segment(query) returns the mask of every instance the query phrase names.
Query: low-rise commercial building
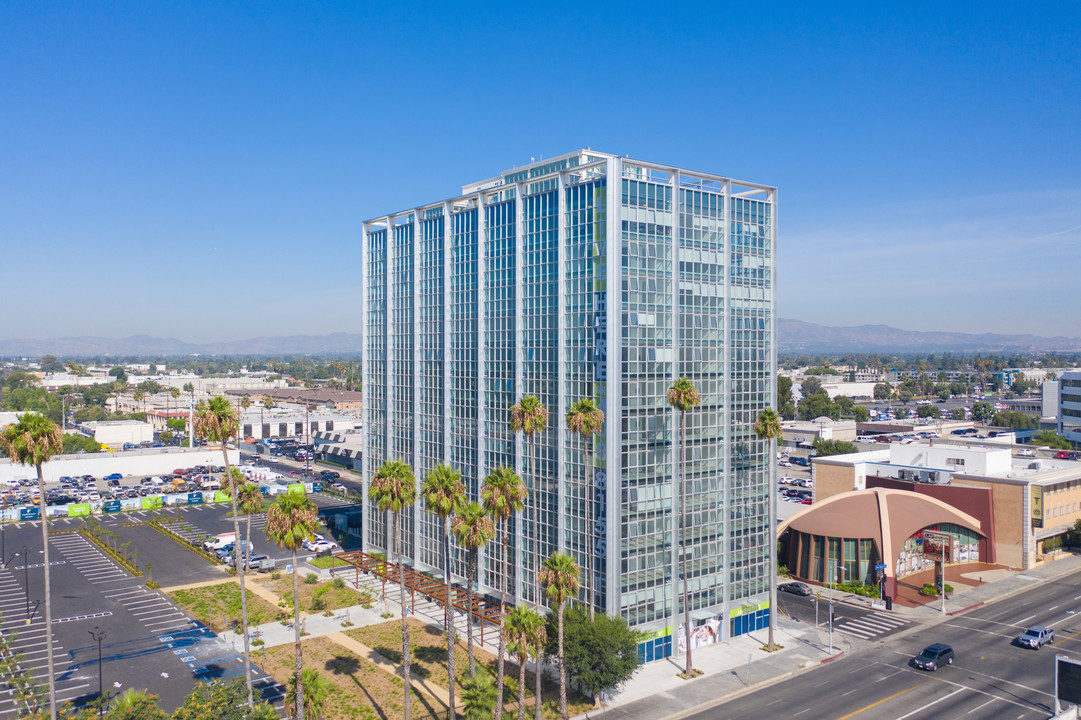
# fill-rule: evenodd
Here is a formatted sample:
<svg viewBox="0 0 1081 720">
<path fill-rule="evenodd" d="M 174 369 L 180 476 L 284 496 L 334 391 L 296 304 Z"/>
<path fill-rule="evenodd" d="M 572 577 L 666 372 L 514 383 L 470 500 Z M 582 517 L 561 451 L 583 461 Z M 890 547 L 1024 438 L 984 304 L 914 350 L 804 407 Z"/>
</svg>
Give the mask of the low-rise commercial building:
<svg viewBox="0 0 1081 720">
<path fill-rule="evenodd" d="M 95 421 L 80 423 L 75 427 L 79 432 L 101 444 L 113 448 L 119 448 L 127 444 L 139 445 L 144 442 L 152 442 L 154 437 L 154 430 L 150 423 L 137 420 L 111 420 L 107 421 Z"/>
<path fill-rule="evenodd" d="M 1081 369 L 1062 373 L 1059 379 L 1058 410 L 1058 433 L 1073 443 L 1081 443 Z"/>
</svg>

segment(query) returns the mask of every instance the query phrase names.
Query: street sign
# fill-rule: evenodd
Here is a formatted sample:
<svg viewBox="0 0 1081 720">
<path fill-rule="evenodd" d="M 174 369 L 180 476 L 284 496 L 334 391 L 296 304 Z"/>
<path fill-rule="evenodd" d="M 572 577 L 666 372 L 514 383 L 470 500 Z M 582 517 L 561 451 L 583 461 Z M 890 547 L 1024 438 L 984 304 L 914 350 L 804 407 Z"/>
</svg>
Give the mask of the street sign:
<svg viewBox="0 0 1081 720">
<path fill-rule="evenodd" d="M 313 492 L 322 492 L 325 484 L 321 481 L 314 481 L 313 484 Z"/>
<path fill-rule="evenodd" d="M 110 501 L 105 501 L 102 506 L 103 513 L 113 513 L 121 511 L 121 502 L 118 500 L 112 500 Z"/>
<path fill-rule="evenodd" d="M 40 507 L 29 507 L 27 508 L 21 508 L 19 517 L 20 521 L 35 521 L 39 519 L 40 515 Z"/>
<path fill-rule="evenodd" d="M 203 503 L 203 497 L 201 492 L 194 492 L 192 493 L 188 493 L 187 498 L 187 505 L 199 505 Z"/>
<path fill-rule="evenodd" d="M 887 565 L 885 564 L 876 564 L 874 569 L 877 570 L 883 570 L 887 569 Z"/>
</svg>

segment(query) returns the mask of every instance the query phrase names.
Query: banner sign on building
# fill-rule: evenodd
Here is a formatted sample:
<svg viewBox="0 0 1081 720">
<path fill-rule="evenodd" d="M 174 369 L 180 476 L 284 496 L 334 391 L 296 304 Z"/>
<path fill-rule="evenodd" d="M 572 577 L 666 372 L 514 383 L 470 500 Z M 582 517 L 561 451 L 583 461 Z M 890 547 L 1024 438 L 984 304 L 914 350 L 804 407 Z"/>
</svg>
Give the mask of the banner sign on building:
<svg viewBox="0 0 1081 720">
<path fill-rule="evenodd" d="M 72 503 L 67 505 L 68 513 L 69 517 L 87 516 L 90 514 L 91 508 L 90 503 Z"/>
<path fill-rule="evenodd" d="M 40 507 L 26 507 L 20 509 L 19 518 L 20 521 L 35 521 L 39 519 L 40 515 Z"/>
<path fill-rule="evenodd" d="M 145 497 L 141 498 L 141 508 L 145 510 L 161 509 L 163 501 L 161 496 L 154 496 L 152 497 Z"/>
<path fill-rule="evenodd" d="M 1031 523 L 1033 528 L 1043 528 L 1043 486 L 1031 485 L 1031 499 L 1030 503 L 1031 509 Z"/>
<path fill-rule="evenodd" d="M 195 492 L 187 494 L 187 505 L 201 505 L 203 502 L 203 494 L 200 492 Z"/>
<path fill-rule="evenodd" d="M 925 559 L 941 562 L 949 562 L 952 558 L 951 549 L 952 537 L 947 533 L 925 530 L 922 534 L 922 554 Z"/>
<path fill-rule="evenodd" d="M 113 513 L 120 512 L 121 508 L 121 502 L 118 500 L 112 500 L 106 501 L 102 504 L 102 513 Z"/>
</svg>

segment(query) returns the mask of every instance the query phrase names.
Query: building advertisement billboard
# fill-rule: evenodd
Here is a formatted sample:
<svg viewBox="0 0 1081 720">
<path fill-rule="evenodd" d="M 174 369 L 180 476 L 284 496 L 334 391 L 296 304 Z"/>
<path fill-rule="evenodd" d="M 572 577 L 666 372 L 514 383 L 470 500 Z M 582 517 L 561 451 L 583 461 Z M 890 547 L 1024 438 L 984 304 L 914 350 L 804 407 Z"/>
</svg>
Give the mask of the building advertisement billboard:
<svg viewBox="0 0 1081 720">
<path fill-rule="evenodd" d="M 952 538 L 949 534 L 935 531 L 925 530 L 922 534 L 922 554 L 925 559 L 933 560 L 937 562 L 949 562 L 951 558 L 951 548 Z"/>
<path fill-rule="evenodd" d="M 1030 501 L 1031 513 L 1031 523 L 1033 528 L 1043 528 L 1043 486 L 1031 485 L 1031 497 Z"/>
</svg>

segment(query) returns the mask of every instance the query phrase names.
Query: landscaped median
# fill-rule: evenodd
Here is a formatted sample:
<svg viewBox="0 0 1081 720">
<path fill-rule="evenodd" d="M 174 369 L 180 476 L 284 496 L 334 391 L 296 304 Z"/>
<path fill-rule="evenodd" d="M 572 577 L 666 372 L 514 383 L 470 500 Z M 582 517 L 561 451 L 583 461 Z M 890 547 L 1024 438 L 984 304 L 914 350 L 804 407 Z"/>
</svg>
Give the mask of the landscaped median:
<svg viewBox="0 0 1081 720">
<path fill-rule="evenodd" d="M 175 589 L 168 592 L 168 596 L 194 618 L 207 624 L 213 632 L 218 632 L 238 626 L 241 621 L 241 598 L 239 584 L 230 580 L 219 583 L 188 588 Z M 248 589 L 246 593 L 249 623 L 250 627 L 285 618 L 287 613 Z"/>
</svg>

